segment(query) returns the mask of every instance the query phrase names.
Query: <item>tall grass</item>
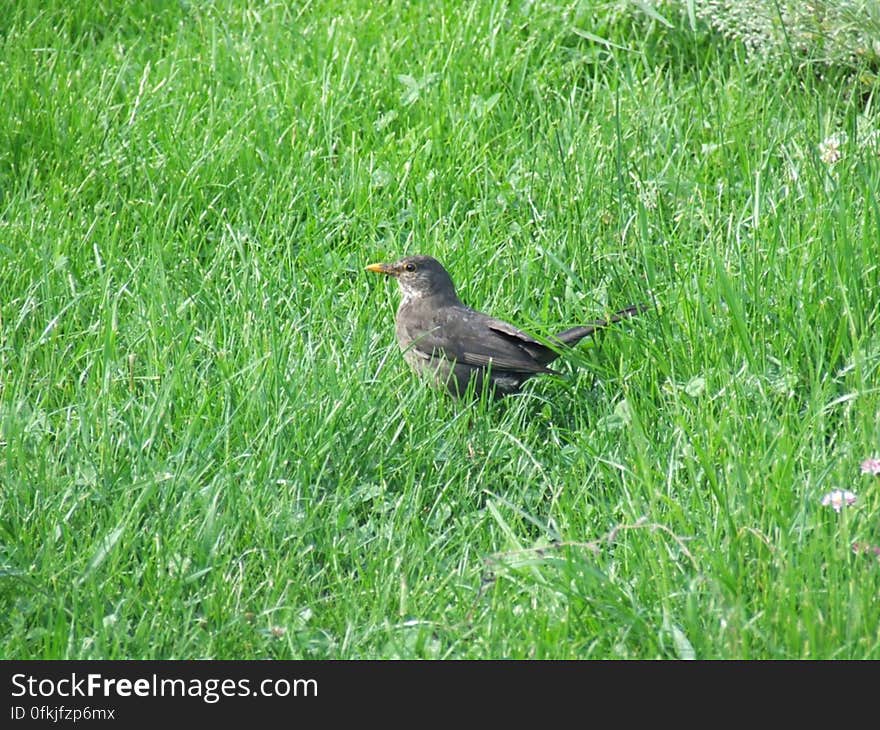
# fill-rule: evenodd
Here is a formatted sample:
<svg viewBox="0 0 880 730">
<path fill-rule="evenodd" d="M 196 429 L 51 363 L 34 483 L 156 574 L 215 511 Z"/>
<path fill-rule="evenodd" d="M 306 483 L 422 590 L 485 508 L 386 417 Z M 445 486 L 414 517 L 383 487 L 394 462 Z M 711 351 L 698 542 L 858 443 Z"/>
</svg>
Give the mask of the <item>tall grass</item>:
<svg viewBox="0 0 880 730">
<path fill-rule="evenodd" d="M 641 17 L 557 4 L 354 2 L 84 3 L 20 2 L 0 15 L 0 655 L 10 658 L 513 657 L 878 658 L 880 565 L 851 544 L 879 545 L 877 477 L 859 474 L 859 461 L 880 451 L 878 376 L 878 162 L 874 111 L 860 89 L 750 65 L 731 46 Z M 392 339 L 397 292 L 362 266 L 406 252 L 434 254 L 447 265 L 467 302 L 542 335 L 640 300 L 653 310 L 570 354 L 567 375 L 531 382 L 524 395 L 498 404 L 453 402 L 416 381 Z M 820 503 L 836 487 L 857 492 L 858 502 L 838 513 Z M 836 134 L 834 161 L 819 148 Z"/>
</svg>

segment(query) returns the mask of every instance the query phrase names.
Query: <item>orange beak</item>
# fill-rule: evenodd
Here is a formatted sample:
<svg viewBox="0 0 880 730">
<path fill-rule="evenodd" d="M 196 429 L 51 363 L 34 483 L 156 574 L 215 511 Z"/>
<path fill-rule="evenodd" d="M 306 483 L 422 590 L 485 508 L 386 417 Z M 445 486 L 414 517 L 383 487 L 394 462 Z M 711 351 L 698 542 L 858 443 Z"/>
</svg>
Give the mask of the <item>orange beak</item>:
<svg viewBox="0 0 880 730">
<path fill-rule="evenodd" d="M 384 274 L 390 276 L 397 276 L 398 272 L 393 264 L 377 263 L 367 265 L 366 270 L 375 273 Z"/>
</svg>

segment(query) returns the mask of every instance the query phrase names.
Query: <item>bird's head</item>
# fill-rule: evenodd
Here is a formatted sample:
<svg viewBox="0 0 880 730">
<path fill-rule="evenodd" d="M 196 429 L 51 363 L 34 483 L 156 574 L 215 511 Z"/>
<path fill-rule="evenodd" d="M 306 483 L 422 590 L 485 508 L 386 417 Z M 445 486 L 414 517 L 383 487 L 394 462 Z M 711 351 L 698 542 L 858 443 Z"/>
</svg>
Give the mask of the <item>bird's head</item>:
<svg viewBox="0 0 880 730">
<path fill-rule="evenodd" d="M 367 266 L 366 270 L 391 276 L 397 279 L 405 300 L 415 298 L 440 297 L 458 300 L 452 279 L 439 261 L 430 256 L 417 255 L 405 257 L 391 264 L 378 263 Z"/>
</svg>

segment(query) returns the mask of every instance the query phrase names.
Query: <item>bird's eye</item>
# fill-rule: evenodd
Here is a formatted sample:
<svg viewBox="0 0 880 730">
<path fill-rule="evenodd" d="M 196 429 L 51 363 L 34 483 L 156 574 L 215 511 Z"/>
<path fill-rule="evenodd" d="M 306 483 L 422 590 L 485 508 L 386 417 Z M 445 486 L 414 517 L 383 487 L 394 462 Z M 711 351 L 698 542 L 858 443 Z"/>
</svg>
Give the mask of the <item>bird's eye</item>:
<svg viewBox="0 0 880 730">
<path fill-rule="evenodd" d="M 416 268 L 415 264 L 411 263 L 407 263 L 404 268 L 408 272 L 413 272 L 417 269 Z"/>
</svg>

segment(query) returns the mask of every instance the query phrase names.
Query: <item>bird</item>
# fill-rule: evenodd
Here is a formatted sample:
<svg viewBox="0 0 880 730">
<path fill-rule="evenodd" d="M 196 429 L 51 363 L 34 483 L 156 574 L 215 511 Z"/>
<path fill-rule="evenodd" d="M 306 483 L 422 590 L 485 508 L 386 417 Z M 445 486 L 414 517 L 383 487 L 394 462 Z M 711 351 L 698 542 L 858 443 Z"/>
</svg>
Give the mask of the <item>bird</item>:
<svg viewBox="0 0 880 730">
<path fill-rule="evenodd" d="M 465 305 L 459 298 L 450 274 L 437 259 L 426 255 L 411 255 L 392 263 L 376 263 L 366 266 L 367 271 L 393 277 L 398 281 L 402 296 L 396 315 L 396 338 L 406 361 L 421 376 L 426 376 L 432 385 L 443 387 L 454 397 L 463 397 L 472 383 L 474 396 L 479 397 L 487 386 L 492 397 L 497 398 L 517 393 L 528 379 L 541 374 L 560 375 L 548 365 L 560 356 L 559 350 L 569 347 L 609 325 L 644 311 L 644 305 L 632 305 L 620 310 L 605 320 L 598 320 L 562 331 L 542 342 L 508 323 Z"/>
</svg>

